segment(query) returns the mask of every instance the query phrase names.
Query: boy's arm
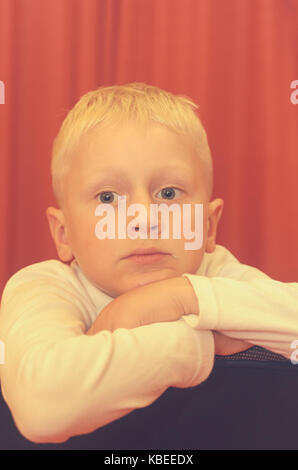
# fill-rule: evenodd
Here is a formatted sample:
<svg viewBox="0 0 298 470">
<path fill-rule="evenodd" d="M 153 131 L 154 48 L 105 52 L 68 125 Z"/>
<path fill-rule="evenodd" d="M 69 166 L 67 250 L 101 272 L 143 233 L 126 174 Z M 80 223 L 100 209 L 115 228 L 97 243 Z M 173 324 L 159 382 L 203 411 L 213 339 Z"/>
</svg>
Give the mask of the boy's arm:
<svg viewBox="0 0 298 470">
<path fill-rule="evenodd" d="M 179 319 L 185 315 L 198 315 L 198 303 L 197 298 L 191 284 L 187 278 L 182 276 L 179 276 L 147 284 L 133 289 L 113 299 L 99 314 L 89 330 L 87 332 L 88 335 L 93 335 L 103 330 L 115 331 L 118 328 L 126 328 L 130 329 L 158 322 L 174 321 Z"/>
<path fill-rule="evenodd" d="M 298 283 L 284 283 L 272 279 L 258 269 L 241 264 L 236 261 L 232 261 L 221 268 L 216 277 L 208 277 L 185 273 L 184 275 L 191 282 L 198 299 L 200 313 L 199 317 L 184 318 L 194 328 L 202 330 L 216 330 L 232 338 L 236 338 L 267 349 L 284 356 L 289 359 L 293 352 L 293 341 L 298 339 Z"/>
<path fill-rule="evenodd" d="M 132 290 L 119 296 L 108 304 L 100 313 L 86 334 L 93 335 L 103 330 L 113 331 L 118 328 L 127 328 L 129 329 L 157 322 L 173 321 L 177 320 L 182 316 L 189 324 L 196 323 L 199 313 L 198 300 L 190 281 L 186 277 L 180 276 L 152 283 Z M 245 350 L 252 346 L 250 344 L 242 341 L 229 338 L 217 332 L 213 332 L 215 344 L 215 354 L 225 355 Z"/>
<path fill-rule="evenodd" d="M 5 364 L 0 366 L 2 392 L 19 430 L 27 438 L 36 442 L 62 442 L 75 435 L 88 433 L 136 409 L 150 405 L 170 386 L 185 387 L 195 386 L 207 378 L 213 366 L 214 346 L 212 333 L 195 331 L 183 319 L 169 322 L 155 323 L 131 329 L 120 328 L 112 332 L 105 330 L 91 336 L 85 334 L 89 326 L 86 320 L 88 315 L 70 285 L 64 286 L 59 278 L 44 278 L 31 276 L 29 280 L 9 281 L 3 293 L 0 318 L 0 338 L 5 344 Z"/>
</svg>

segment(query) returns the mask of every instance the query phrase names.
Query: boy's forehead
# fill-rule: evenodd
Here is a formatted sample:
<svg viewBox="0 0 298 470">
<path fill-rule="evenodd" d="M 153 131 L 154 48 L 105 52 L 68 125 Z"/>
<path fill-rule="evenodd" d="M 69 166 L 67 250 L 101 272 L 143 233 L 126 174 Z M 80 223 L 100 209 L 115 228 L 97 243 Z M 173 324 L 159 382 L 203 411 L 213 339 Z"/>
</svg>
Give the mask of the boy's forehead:
<svg viewBox="0 0 298 470">
<path fill-rule="evenodd" d="M 155 184 L 159 179 L 162 184 L 166 178 L 181 185 L 204 186 L 204 171 L 202 162 L 190 139 L 163 126 L 156 124 L 146 128 L 133 125 L 129 126 L 98 127 L 88 130 L 80 139 L 75 148 L 68 175 L 66 175 L 65 190 L 73 196 L 73 187 L 80 191 L 76 195 L 89 198 L 101 185 L 112 185 L 130 188 L 138 178 L 146 184 Z"/>
<path fill-rule="evenodd" d="M 101 185 L 114 185 L 126 187 L 130 187 L 138 180 L 147 184 L 163 183 L 167 179 L 182 185 L 205 186 L 205 173 L 202 162 L 189 138 L 158 124 L 143 126 L 133 123 L 126 123 L 126 125 L 117 126 L 95 127 L 87 131 L 80 139 L 74 150 L 68 173 L 65 177 L 64 184 L 66 192 L 72 194 L 74 186 L 80 194 L 89 197 Z"/>
<path fill-rule="evenodd" d="M 155 123 L 144 125 L 132 122 L 128 122 L 121 125 L 108 126 L 106 127 L 97 126 L 89 130 L 80 138 L 74 151 L 74 155 L 72 159 L 71 166 L 76 167 L 80 167 L 80 171 L 92 172 L 95 168 L 107 167 L 107 161 L 110 168 L 125 165 L 129 167 L 132 163 L 145 164 L 149 167 L 159 167 L 165 162 L 186 166 L 193 170 L 199 163 L 198 155 L 190 138 L 159 124 Z"/>
</svg>

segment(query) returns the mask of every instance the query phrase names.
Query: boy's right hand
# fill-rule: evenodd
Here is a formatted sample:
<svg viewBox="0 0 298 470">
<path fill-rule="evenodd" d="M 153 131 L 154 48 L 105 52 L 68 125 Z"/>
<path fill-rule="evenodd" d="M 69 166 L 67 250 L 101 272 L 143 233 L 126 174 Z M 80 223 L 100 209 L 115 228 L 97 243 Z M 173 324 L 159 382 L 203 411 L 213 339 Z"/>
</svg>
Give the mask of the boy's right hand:
<svg viewBox="0 0 298 470">
<path fill-rule="evenodd" d="M 101 311 L 93 324 L 86 334 L 91 335 L 95 334 L 103 330 L 113 331 L 118 328 L 125 328 L 129 329 L 153 323 L 159 322 L 174 321 L 179 319 L 184 315 L 192 313 L 198 313 L 198 303 L 192 287 L 186 277 L 180 276 L 155 282 L 131 290 L 119 296 L 113 300 Z"/>
<path fill-rule="evenodd" d="M 236 353 L 241 352 L 250 348 L 254 345 L 238 339 L 235 339 L 227 336 L 217 331 L 212 331 L 214 339 L 215 345 L 215 355 L 231 355 Z"/>
</svg>

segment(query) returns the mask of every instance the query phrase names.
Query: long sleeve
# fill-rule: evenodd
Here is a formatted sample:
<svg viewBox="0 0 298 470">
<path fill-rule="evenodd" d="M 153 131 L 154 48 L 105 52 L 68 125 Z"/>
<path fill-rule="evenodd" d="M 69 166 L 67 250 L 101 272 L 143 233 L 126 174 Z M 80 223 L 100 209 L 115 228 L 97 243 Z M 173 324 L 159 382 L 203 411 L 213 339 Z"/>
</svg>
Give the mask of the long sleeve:
<svg viewBox="0 0 298 470">
<path fill-rule="evenodd" d="M 138 408 L 147 406 L 157 399 L 170 385 L 182 388 L 197 385 L 206 379 L 213 367 L 214 349 L 212 332 L 193 330 L 183 319 L 173 322 L 156 323 L 129 330 L 120 328 L 113 332 L 103 331 L 93 336 L 86 336 L 86 332 L 92 322 L 87 305 L 77 293 L 71 282 L 64 282 L 57 276 L 40 276 L 30 273 L 30 276 L 15 276 L 7 283 L 2 298 L 0 316 L 0 339 L 5 345 L 5 364 L 0 366 L 2 392 L 19 430 L 27 439 L 37 442 L 62 442 L 75 435 L 88 433 Z"/>
<path fill-rule="evenodd" d="M 201 330 L 217 330 L 228 336 L 249 342 L 254 345 L 258 345 L 284 356 L 289 359 L 293 353 L 293 342 L 298 339 L 298 283 L 284 283 L 272 279 L 258 269 L 242 264 L 226 250 L 224 256 L 225 260 L 214 270 L 215 276 L 211 277 L 188 273 L 182 274 L 189 279 L 197 296 L 199 307 L 199 315 L 192 315 L 184 318 L 193 328 Z"/>
</svg>

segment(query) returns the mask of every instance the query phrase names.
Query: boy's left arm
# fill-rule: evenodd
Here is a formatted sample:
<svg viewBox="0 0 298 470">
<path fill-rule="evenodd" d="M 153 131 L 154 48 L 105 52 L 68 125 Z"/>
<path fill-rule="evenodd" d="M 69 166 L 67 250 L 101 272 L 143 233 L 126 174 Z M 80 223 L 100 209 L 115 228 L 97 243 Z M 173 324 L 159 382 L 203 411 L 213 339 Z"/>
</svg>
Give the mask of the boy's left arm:
<svg viewBox="0 0 298 470">
<path fill-rule="evenodd" d="M 184 316 L 185 321 L 190 324 L 193 328 L 203 330 L 215 330 L 229 337 L 248 342 L 252 345 L 258 345 L 290 359 L 298 337 L 298 283 L 284 283 L 272 279 L 258 269 L 234 262 L 217 273 L 217 277 L 209 277 L 192 274 L 184 273 L 192 285 L 199 304 L 199 314 Z"/>
</svg>

